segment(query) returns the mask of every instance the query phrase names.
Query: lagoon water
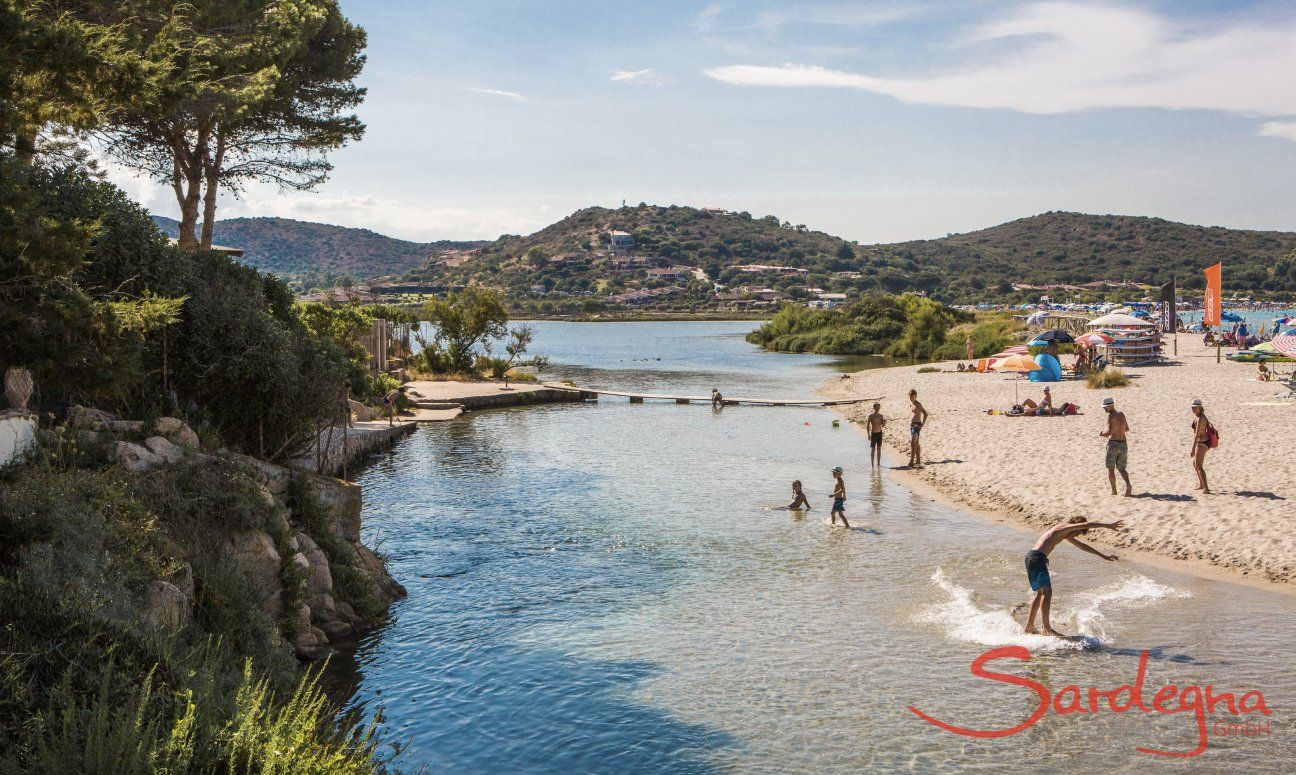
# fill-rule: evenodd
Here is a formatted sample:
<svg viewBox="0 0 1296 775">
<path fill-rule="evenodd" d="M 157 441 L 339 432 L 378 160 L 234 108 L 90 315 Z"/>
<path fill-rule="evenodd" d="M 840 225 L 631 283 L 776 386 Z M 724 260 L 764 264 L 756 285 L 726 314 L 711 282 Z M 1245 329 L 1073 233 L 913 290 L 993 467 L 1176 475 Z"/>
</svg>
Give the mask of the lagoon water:
<svg viewBox="0 0 1296 775">
<path fill-rule="evenodd" d="M 1216 692 L 1260 690 L 1273 715 L 1245 717 L 1270 723 L 1267 737 L 1211 736 L 1208 749 L 1186 765 L 1198 771 L 1284 772 L 1296 761 L 1296 598 L 1125 563 L 1108 563 L 1065 546 L 1054 553 L 1055 626 L 1089 636 L 1091 649 L 1018 633 L 1008 611 L 1027 596 L 1022 558 L 1034 537 L 920 497 L 868 466 L 866 437 L 825 409 L 681 405 L 608 399 L 596 404 L 543 406 L 478 413 L 417 431 L 363 471 L 365 539 L 390 556 L 392 573 L 410 589 L 385 628 L 362 639 L 352 666 L 336 666 L 358 713 L 382 711 L 384 735 L 405 745 L 397 764 L 437 772 L 755 772 L 1181 770 L 1185 761 L 1136 752 L 1139 746 L 1186 752 L 1197 745 L 1193 714 L 1049 714 L 1023 733 L 995 739 L 963 737 L 935 728 L 908 710 L 911 705 L 943 721 L 978 729 L 1005 729 L 1026 720 L 1039 702 L 1033 690 L 971 676 L 969 664 L 988 648 L 1017 644 L 1031 649 L 1031 661 L 1001 660 L 992 667 L 1060 690 L 1068 684 L 1110 690 L 1134 680 L 1141 651 L 1150 652 L 1145 702 L 1164 684 L 1214 685 Z M 742 341 L 752 323 L 539 323 L 535 349 L 552 357 L 551 376 L 599 387 L 808 398 L 822 381 L 865 362 L 763 353 Z M 830 467 L 844 466 L 852 531 L 828 525 Z M 770 508 L 788 501 L 793 478 L 804 481 L 813 508 L 803 516 Z M 903 396 L 888 396 L 884 410 L 897 419 Z"/>
</svg>

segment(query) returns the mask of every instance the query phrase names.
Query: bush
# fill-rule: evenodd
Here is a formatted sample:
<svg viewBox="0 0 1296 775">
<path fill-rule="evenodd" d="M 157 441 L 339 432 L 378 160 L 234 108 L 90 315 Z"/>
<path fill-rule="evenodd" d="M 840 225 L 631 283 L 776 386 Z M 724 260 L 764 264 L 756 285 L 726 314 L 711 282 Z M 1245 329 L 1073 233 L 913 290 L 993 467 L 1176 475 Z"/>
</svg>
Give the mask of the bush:
<svg viewBox="0 0 1296 775">
<path fill-rule="evenodd" d="M 1100 371 L 1091 371 L 1085 378 L 1089 389 L 1099 389 L 1123 387 L 1130 385 L 1130 380 L 1121 368 L 1110 367 Z"/>
<path fill-rule="evenodd" d="M 947 329 L 959 322 L 972 319 L 971 314 L 957 311 L 925 298 L 911 295 L 895 296 L 877 293 L 867 295 L 846 307 L 830 310 L 813 310 L 799 304 L 785 304 L 773 319 L 748 335 L 747 341 L 775 351 L 863 355 L 883 353 L 908 358 L 930 358 L 944 343 Z"/>
<path fill-rule="evenodd" d="M 924 366 L 917 369 L 917 373 L 921 374 L 930 373 L 938 373 L 942 371 L 942 369 L 938 367 L 930 366 Z"/>
</svg>

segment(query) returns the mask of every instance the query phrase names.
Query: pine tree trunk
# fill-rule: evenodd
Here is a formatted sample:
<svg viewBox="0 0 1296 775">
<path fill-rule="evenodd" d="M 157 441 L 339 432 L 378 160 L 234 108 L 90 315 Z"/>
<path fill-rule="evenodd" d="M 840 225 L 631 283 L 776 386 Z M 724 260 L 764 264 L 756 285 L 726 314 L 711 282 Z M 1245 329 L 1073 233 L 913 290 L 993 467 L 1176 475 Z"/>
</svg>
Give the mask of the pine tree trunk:
<svg viewBox="0 0 1296 775">
<path fill-rule="evenodd" d="M 211 158 L 204 158 L 204 173 L 206 184 L 203 203 L 203 217 L 199 245 L 204 248 L 210 248 L 212 243 L 220 177 L 225 149 L 225 139 L 223 133 L 218 132 L 217 137 L 215 155 Z"/>
</svg>

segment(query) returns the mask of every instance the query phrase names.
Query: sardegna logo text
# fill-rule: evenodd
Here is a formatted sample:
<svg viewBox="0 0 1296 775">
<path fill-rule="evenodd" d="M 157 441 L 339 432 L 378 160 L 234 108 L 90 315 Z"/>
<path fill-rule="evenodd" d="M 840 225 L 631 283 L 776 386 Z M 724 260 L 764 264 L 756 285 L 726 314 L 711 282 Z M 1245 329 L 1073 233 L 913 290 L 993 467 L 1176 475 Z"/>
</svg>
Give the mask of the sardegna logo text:
<svg viewBox="0 0 1296 775">
<path fill-rule="evenodd" d="M 911 705 L 909 710 L 925 721 L 943 730 L 965 736 L 981 738 L 997 738 L 1008 737 L 1030 729 L 1051 711 L 1057 715 L 1140 712 L 1170 715 L 1191 714 L 1196 724 L 1197 746 L 1189 751 L 1171 751 L 1148 747 L 1136 747 L 1141 753 L 1173 757 L 1194 757 L 1205 751 L 1208 743 L 1207 715 L 1226 712 L 1238 717 L 1256 714 L 1266 718 L 1272 714 L 1260 690 L 1247 691 L 1239 697 L 1230 692 L 1218 691 L 1211 685 L 1164 686 L 1155 691 L 1149 703 L 1145 698 L 1144 685 L 1149 657 L 1147 650 L 1141 653 L 1135 682 L 1106 691 L 1093 687 L 1084 692 L 1076 685 L 1067 685 L 1054 694 L 1043 684 L 1030 679 L 989 670 L 985 665 L 997 659 L 1010 658 L 1030 661 L 1030 652 L 1022 646 L 1007 646 L 986 651 L 972 662 L 971 671 L 974 676 L 1030 689 L 1038 695 L 1039 703 L 1034 712 L 1021 723 L 1011 728 L 983 730 L 966 728 L 937 719 Z M 1242 724 L 1215 722 L 1215 734 L 1244 734 L 1250 736 L 1268 736 L 1271 723 L 1265 718 Z"/>
</svg>

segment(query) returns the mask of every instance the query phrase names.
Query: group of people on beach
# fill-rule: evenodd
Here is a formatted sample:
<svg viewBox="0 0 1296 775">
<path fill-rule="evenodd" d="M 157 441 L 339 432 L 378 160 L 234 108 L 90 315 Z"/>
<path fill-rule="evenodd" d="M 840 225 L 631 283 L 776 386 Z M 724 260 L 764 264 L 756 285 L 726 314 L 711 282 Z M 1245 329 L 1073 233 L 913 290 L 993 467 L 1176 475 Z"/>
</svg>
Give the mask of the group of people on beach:
<svg viewBox="0 0 1296 775">
<path fill-rule="evenodd" d="M 834 487 L 831 495 L 833 502 L 831 513 L 831 523 L 835 525 L 839 516 L 844 527 L 850 528 L 845 512 L 846 489 L 843 476 L 844 472 L 842 466 L 835 466 L 832 470 L 832 475 L 834 479 Z M 793 480 L 792 485 L 793 500 L 783 509 L 796 511 L 812 509 L 800 480 Z"/>
<path fill-rule="evenodd" d="M 1102 405 L 1108 417 L 1106 429 L 1099 434 L 1107 440 L 1105 459 L 1112 495 L 1118 495 L 1116 477 L 1118 473 L 1125 484 L 1124 497 L 1134 497 L 1127 470 L 1128 462 L 1128 435 L 1130 426 L 1125 414 L 1116 409 L 1113 398 L 1103 398 Z M 1207 452 L 1219 445 L 1218 431 L 1205 413 L 1203 402 L 1199 399 L 1194 399 L 1189 406 L 1194 418 L 1191 424 L 1191 440 L 1189 454 L 1198 482 L 1195 488 L 1205 494 L 1211 494 L 1204 465 Z"/>
</svg>

